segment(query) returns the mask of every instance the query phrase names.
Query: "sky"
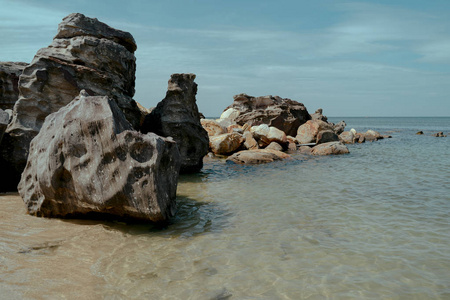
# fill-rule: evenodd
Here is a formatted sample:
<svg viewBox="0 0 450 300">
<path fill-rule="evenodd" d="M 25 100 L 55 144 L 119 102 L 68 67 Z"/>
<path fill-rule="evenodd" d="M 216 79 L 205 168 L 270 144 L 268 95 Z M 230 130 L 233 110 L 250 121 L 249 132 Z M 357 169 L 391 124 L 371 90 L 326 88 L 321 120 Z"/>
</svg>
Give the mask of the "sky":
<svg viewBox="0 0 450 300">
<path fill-rule="evenodd" d="M 136 92 L 134 99 L 146 107 L 152 107 L 165 97 L 167 82 L 172 73 L 195 73 L 198 86 L 197 103 L 200 111 L 207 117 L 218 117 L 233 100 L 233 95 L 244 93 L 254 96 L 275 95 L 304 103 L 310 113 L 321 107 L 328 117 L 349 116 L 450 116 L 450 0 L 419 1 L 415 0 L 366 1 L 240 0 L 166 0 L 162 1 L 148 0 L 83 0 L 73 1 L 51 0 L 0 0 L 0 61 L 31 61 L 38 50 L 51 44 L 59 23 L 68 14 L 78 12 L 99 20 L 115 28 L 130 32 L 137 42 Z"/>
</svg>

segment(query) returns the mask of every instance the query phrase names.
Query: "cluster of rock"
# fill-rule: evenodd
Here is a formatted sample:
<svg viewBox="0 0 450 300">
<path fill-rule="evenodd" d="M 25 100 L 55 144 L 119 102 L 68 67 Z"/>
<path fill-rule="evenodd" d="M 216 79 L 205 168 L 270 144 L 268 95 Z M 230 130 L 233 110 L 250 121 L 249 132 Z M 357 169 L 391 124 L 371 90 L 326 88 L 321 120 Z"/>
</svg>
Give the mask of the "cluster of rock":
<svg viewBox="0 0 450 300">
<path fill-rule="evenodd" d="M 225 109 L 220 118 L 215 120 L 202 118 L 201 123 L 208 133 L 210 140 L 210 150 L 214 155 L 228 156 L 227 160 L 233 162 L 241 164 L 251 164 L 262 163 L 291 158 L 286 152 L 300 151 L 314 155 L 344 154 L 349 152 L 348 148 L 342 143 L 339 137 L 345 127 L 345 121 L 335 124 L 327 122 L 320 109 L 311 116 L 304 105 L 296 101 L 275 96 L 254 97 L 243 94 L 234 96 L 234 103 Z"/>
<path fill-rule="evenodd" d="M 448 136 L 443 133 L 445 132 L 438 132 L 433 134 L 430 136 L 437 137 L 446 137 Z M 415 134 L 418 135 L 423 135 L 424 133 L 423 131 L 419 131 Z"/>
<path fill-rule="evenodd" d="M 30 214 L 49 217 L 75 217 L 100 214 L 140 220 L 164 221 L 174 214 L 177 182 L 180 171 L 196 171 L 200 169 L 209 144 L 207 132 L 202 128 L 195 97 L 197 89 L 194 74 L 174 74 L 169 81 L 167 96 L 152 113 L 138 104 L 133 98 L 135 81 L 135 56 L 136 44 L 131 34 L 112 28 L 96 19 L 88 18 L 81 14 L 72 14 L 64 18 L 51 45 L 38 51 L 30 65 L 8 63 L 0 64 L 2 82 L 0 114 L 0 168 L 3 175 L 0 184 L 0 192 L 18 189 Z"/>
</svg>

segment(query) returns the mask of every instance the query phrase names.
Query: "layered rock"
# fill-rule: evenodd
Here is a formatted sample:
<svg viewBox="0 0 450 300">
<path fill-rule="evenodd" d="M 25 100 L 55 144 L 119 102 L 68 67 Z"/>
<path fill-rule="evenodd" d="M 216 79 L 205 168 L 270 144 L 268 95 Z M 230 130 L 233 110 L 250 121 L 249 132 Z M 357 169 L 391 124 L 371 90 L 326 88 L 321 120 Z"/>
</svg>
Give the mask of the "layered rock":
<svg viewBox="0 0 450 300">
<path fill-rule="evenodd" d="M 13 108 L 15 103 L 19 97 L 19 87 L 18 89 L 19 76 L 22 74 L 23 70 L 28 64 L 23 62 L 0 62 L 0 109 L 4 110 Z"/>
<path fill-rule="evenodd" d="M 245 139 L 241 134 L 237 133 L 227 133 L 211 137 L 210 138 L 210 147 L 211 151 L 215 154 L 223 155 L 227 155 L 231 154 L 240 148 Z"/>
<path fill-rule="evenodd" d="M 176 143 L 171 138 L 164 138 L 151 133 L 145 134 L 135 131 L 115 102 L 107 97 L 89 97 L 83 92 L 67 106 L 48 116 L 40 132 L 33 140 L 30 147 L 30 154 L 18 188 L 29 213 L 33 215 L 49 217 L 73 217 L 94 216 L 98 214 L 104 214 L 139 220 L 164 221 L 174 214 L 177 182 L 180 164 L 180 158 Z"/>
<path fill-rule="evenodd" d="M 66 105 L 76 97 L 83 88 L 90 95 L 107 95 L 116 102 L 132 125 L 137 128 L 139 124 L 141 113 L 133 99 L 135 82 L 135 56 L 136 44 L 131 34 L 126 32 L 114 29 L 96 19 L 92 19 L 77 13 L 65 17 L 58 27 L 58 32 L 50 46 L 39 50 L 30 65 L 25 68 L 20 76 L 20 96 L 14 107 L 13 119 L 9 125 L 6 132 L 9 136 L 7 149 L 2 149 L 2 155 L 5 161 L 16 171 L 20 173 L 25 165 L 30 141 L 39 131 L 46 117 Z M 11 155 L 8 151 L 14 151 Z"/>
<path fill-rule="evenodd" d="M 293 100 L 276 96 L 270 96 L 254 97 L 244 94 L 241 94 L 234 96 L 234 101 L 232 105 L 226 108 L 220 119 L 228 119 L 240 125 L 247 123 L 252 126 L 264 124 L 280 129 L 287 135 L 295 135 L 299 126 L 311 118 L 306 108 L 303 104 Z"/>
<path fill-rule="evenodd" d="M 286 159 L 291 159 L 293 158 L 289 155 L 280 151 L 275 150 L 271 149 L 257 149 L 255 150 L 245 150 L 235 153 L 227 158 L 227 162 L 232 162 L 238 164 L 259 164 L 272 162 L 281 160 Z"/>
<path fill-rule="evenodd" d="M 141 129 L 142 133 L 152 132 L 165 137 L 171 137 L 177 142 L 181 157 L 181 172 L 186 173 L 199 171 L 203 165 L 203 158 L 208 152 L 209 142 L 208 133 L 202 126 L 200 122 L 200 117 L 196 101 L 197 85 L 194 81 L 196 76 L 193 74 L 172 74 L 168 84 L 168 90 L 166 96 L 149 115 L 146 116 L 144 123 Z"/>
<path fill-rule="evenodd" d="M 349 153 L 349 151 L 347 147 L 343 144 L 339 142 L 328 142 L 330 143 L 325 143 L 318 145 L 314 146 L 311 150 L 311 154 L 314 155 L 332 155 L 345 154 Z"/>
</svg>

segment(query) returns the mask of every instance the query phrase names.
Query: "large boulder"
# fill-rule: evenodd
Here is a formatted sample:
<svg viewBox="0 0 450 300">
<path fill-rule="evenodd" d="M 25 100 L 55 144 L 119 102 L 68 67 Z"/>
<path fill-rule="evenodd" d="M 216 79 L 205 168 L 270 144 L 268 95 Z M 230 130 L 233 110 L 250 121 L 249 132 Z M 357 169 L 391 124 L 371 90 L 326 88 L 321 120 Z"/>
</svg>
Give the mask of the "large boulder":
<svg viewBox="0 0 450 300">
<path fill-rule="evenodd" d="M 131 34 L 123 31 L 112 28 L 96 19 L 88 18 L 78 12 L 65 17 L 58 27 L 58 32 L 50 46 L 39 50 L 31 63 L 25 68 L 20 76 L 19 89 L 19 98 L 14 107 L 13 118 L 6 131 L 9 145 L 2 147 L 1 155 L 11 168 L 11 172 L 22 172 L 27 159 L 29 144 L 39 131 L 46 117 L 69 103 L 84 89 L 90 95 L 107 95 L 116 102 L 132 125 L 137 129 L 141 116 L 141 112 L 132 98 L 135 91 L 135 56 L 136 44 Z"/>
<path fill-rule="evenodd" d="M 224 155 L 228 155 L 234 152 L 240 148 L 245 139 L 241 134 L 235 132 L 233 133 L 227 133 L 211 137 L 210 138 L 210 147 L 211 151 L 215 154 Z"/>
<path fill-rule="evenodd" d="M 349 153 L 349 151 L 347 147 L 343 144 L 339 142 L 328 142 L 330 143 L 325 143 L 318 145 L 314 146 L 311 150 L 311 154 L 314 155 L 332 155 L 345 154 Z"/>
<path fill-rule="evenodd" d="M 330 130 L 322 130 L 324 131 L 320 131 L 317 135 L 316 142 L 317 146 L 319 144 L 331 142 L 340 142 L 339 137 L 334 131 Z"/>
<path fill-rule="evenodd" d="M 281 160 L 286 159 L 291 159 L 293 158 L 289 155 L 280 151 L 275 150 L 271 149 L 257 149 L 253 150 L 245 150 L 235 153 L 227 158 L 227 161 L 238 164 L 259 164 L 272 162 Z"/>
<path fill-rule="evenodd" d="M 216 121 L 211 119 L 200 119 L 201 124 L 203 128 L 207 131 L 208 135 L 209 136 L 213 136 L 223 134 L 227 132 L 227 130 L 223 127 Z"/>
<path fill-rule="evenodd" d="M 339 136 L 341 142 L 345 144 L 351 144 L 355 143 L 355 139 L 356 139 L 354 131 L 343 131 Z"/>
<path fill-rule="evenodd" d="M 176 204 L 176 192 L 180 163 L 180 158 L 176 143 L 171 139 L 158 136 L 152 133 L 144 134 L 134 130 L 114 101 L 105 96 L 89 97 L 83 90 L 80 95 L 65 107 L 47 117 L 40 132 L 32 141 L 30 147 L 30 154 L 18 188 L 30 214 L 47 217 L 92 217 L 112 215 L 122 218 L 157 222 L 166 220 L 173 215 Z"/>
<path fill-rule="evenodd" d="M 19 97 L 19 87 L 18 89 L 19 76 L 22 74 L 23 70 L 28 64 L 23 62 L 0 62 L 0 109 L 4 110 L 13 108 L 15 103 Z"/>
<path fill-rule="evenodd" d="M 288 143 L 286 134 L 281 130 L 275 127 L 269 126 L 266 124 L 261 124 L 261 125 L 250 127 L 250 131 L 253 135 L 253 137 L 257 140 L 260 147 L 264 147 L 268 146 L 271 142 L 275 142 L 282 145 L 287 145 L 287 142 Z"/>
<path fill-rule="evenodd" d="M 383 137 L 379 132 L 372 130 L 367 130 L 364 134 L 365 141 L 376 141 L 380 139 L 383 139 Z"/>
<path fill-rule="evenodd" d="M 172 74 L 168 84 L 168 90 L 165 97 L 150 114 L 146 116 L 144 123 L 141 129 L 142 133 L 152 132 L 165 137 L 171 137 L 177 142 L 181 157 L 181 172 L 185 173 L 198 172 L 203 166 L 203 157 L 208 153 L 209 141 L 208 133 L 201 125 L 199 112 L 196 102 L 197 84 L 194 82 L 195 74 Z"/>
<path fill-rule="evenodd" d="M 319 132 L 325 130 L 329 130 L 333 131 L 334 129 L 333 125 L 319 119 L 312 119 L 314 120 L 309 120 L 305 123 L 300 126 L 297 131 L 296 138 L 299 144 L 303 144 L 314 143 L 316 140 L 317 136 Z"/>
<path fill-rule="evenodd" d="M 264 124 L 280 129 L 287 135 L 295 135 L 299 126 L 311 118 L 306 108 L 303 104 L 293 100 L 276 96 L 270 96 L 254 97 L 244 94 L 241 94 L 234 96 L 234 101 L 232 105 L 226 108 L 220 119 L 227 118 L 240 125 L 247 123 L 252 126 Z"/>
</svg>

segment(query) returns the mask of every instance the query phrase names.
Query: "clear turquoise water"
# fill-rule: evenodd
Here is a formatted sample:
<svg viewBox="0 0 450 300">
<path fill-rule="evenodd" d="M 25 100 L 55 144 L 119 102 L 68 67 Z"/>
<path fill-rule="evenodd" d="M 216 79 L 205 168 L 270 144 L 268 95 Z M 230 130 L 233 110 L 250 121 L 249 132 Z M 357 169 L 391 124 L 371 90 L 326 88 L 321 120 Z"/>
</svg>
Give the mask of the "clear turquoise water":
<svg viewBox="0 0 450 300">
<path fill-rule="evenodd" d="M 350 155 L 327 157 L 306 157 L 295 153 L 296 160 L 256 166 L 235 166 L 218 159 L 207 161 L 201 174 L 181 177 L 178 190 L 179 212 L 167 228 L 159 229 L 149 226 L 132 226 L 124 224 L 41 219 L 25 215 L 21 199 L 14 195 L 0 195 L 0 291 L 9 298 L 49 298 L 63 296 L 68 298 L 149 299 L 450 299 L 450 138 L 437 138 L 430 135 L 441 130 L 450 135 L 450 118 L 330 118 L 333 123 L 344 119 L 350 127 L 360 131 L 371 129 L 390 134 L 393 138 L 365 144 L 349 145 Z M 419 129 L 425 132 L 422 136 L 414 135 Z"/>
</svg>

